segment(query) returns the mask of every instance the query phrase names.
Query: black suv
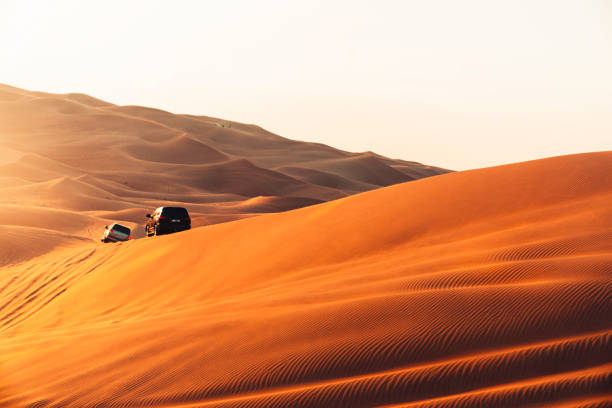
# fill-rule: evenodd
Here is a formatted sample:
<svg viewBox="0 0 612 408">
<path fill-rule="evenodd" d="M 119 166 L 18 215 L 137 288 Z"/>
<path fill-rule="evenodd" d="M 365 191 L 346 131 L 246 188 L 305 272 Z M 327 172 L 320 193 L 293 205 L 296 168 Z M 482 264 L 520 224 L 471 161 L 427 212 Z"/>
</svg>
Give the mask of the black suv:
<svg viewBox="0 0 612 408">
<path fill-rule="evenodd" d="M 166 234 L 188 230 L 191 228 L 191 220 L 188 211 L 182 207 L 159 207 L 151 214 L 147 214 L 146 216 L 148 220 L 145 226 L 145 232 L 147 237 Z"/>
</svg>

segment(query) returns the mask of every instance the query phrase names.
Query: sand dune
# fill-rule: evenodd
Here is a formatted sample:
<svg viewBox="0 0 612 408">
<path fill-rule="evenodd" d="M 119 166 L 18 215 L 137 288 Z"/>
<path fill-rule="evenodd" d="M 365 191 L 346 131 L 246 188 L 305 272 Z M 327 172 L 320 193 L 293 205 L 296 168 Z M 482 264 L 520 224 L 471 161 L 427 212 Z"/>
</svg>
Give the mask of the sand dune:
<svg viewBox="0 0 612 408">
<path fill-rule="evenodd" d="M 384 186 L 413 180 L 408 175 L 388 165 L 373 155 L 369 154 L 363 154 L 346 158 L 326 160 L 313 163 L 300 163 L 300 167 L 320 169 L 345 178 L 353 179 L 359 182 L 377 186 Z"/>
<path fill-rule="evenodd" d="M 89 241 L 88 239 L 58 231 L 41 228 L 17 226 L 11 225 L 2 225 L 2 233 L 0 239 L 0 246 L 2 250 L 0 253 L 0 266 L 11 265 L 18 264 L 59 248 L 73 247 L 79 244 L 83 244 Z"/>
<path fill-rule="evenodd" d="M 28 91 L 0 84 L 0 203 L 53 207 L 60 210 L 113 212 L 120 211 L 142 211 L 141 224 L 147 210 L 165 204 L 185 205 L 192 210 L 197 222 L 220 222 L 238 219 L 264 211 L 279 211 L 343 197 L 359 192 L 412 179 L 395 170 L 392 166 L 404 166 L 407 162 L 377 156 L 374 161 L 344 169 L 341 176 L 323 170 L 336 160 L 340 163 L 360 159 L 362 154 L 346 152 L 321 144 L 294 141 L 273 134 L 259 127 L 210 117 L 174 114 L 157 109 L 135 106 L 118 106 L 81 93 L 55 94 Z M 307 164 L 309 171 L 317 172 L 317 177 L 301 176 L 281 170 L 285 166 L 295 166 L 302 162 Z M 422 170 L 421 178 L 449 171 L 419 164 L 411 163 Z M 278 204 L 254 207 L 249 200 L 261 195 Z M 377 183 L 361 183 L 364 175 L 377 174 Z M 215 208 L 201 207 L 202 203 L 216 203 Z M 385 168 L 387 174 L 381 174 L 380 166 Z"/>
<path fill-rule="evenodd" d="M 146 213 L 161 205 L 186 206 L 191 212 L 194 226 L 226 222 L 264 213 L 283 211 L 331 200 L 405 180 L 390 176 L 380 185 L 361 183 L 347 173 L 339 184 L 334 174 L 322 172 L 314 179 L 299 177 L 276 168 L 305 161 L 317 171 L 317 160 L 349 158 L 360 154 L 345 152 L 325 145 L 293 141 L 271 133 L 257 126 L 201 116 L 178 115 L 156 109 L 136 106 L 119 106 L 79 93 L 57 94 L 28 91 L 0 84 L 0 205 L 21 206 L 15 217 L 1 217 L 0 226 L 9 225 L 14 239 L 18 234 L 14 227 L 40 228 L 29 237 L 28 245 L 11 243 L 11 256 L 3 256 L 4 263 L 20 262 L 56 249 L 48 241 L 81 243 L 82 239 L 97 240 L 106 224 L 117 221 L 131 226 L 135 238 L 142 237 Z M 422 178 L 448 171 L 415 164 L 423 170 Z M 403 161 L 383 158 L 386 166 L 403 165 Z M 80 218 L 67 215 L 66 210 L 84 216 Z M 54 225 L 49 231 L 46 222 L 51 219 Z M 25 219 L 22 214 L 39 214 Z"/>
<path fill-rule="evenodd" d="M 561 157 L 449 174 L 405 183 L 283 213 L 268 214 L 199 228 L 183 233 L 113 245 L 74 245 L 0 270 L 0 379 L 0 407 L 475 407 L 559 406 L 567 407 L 604 407 L 612 403 L 612 151 Z M 268 206 L 277 199 L 256 197 L 231 204 L 237 207 Z M 102 217 L 112 215 L 98 210 L 88 216 Z M 131 209 L 111 213 L 133 217 Z"/>
<path fill-rule="evenodd" d="M 206 145 L 184 135 L 181 135 L 173 139 L 167 141 L 155 143 L 141 143 L 124 146 L 123 150 L 127 151 L 131 156 L 143 160 L 166 163 L 200 164 L 227 161 L 229 157 Z"/>
</svg>

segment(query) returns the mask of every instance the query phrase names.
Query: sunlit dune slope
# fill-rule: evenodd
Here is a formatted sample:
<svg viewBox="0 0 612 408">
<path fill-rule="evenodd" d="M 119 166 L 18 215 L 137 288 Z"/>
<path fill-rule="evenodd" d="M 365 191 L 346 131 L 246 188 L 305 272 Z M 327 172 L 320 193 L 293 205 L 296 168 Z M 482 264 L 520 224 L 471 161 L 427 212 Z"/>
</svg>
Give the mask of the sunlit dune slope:
<svg viewBox="0 0 612 408">
<path fill-rule="evenodd" d="M 417 163 L 390 159 L 370 153 L 350 153 L 321 144 L 295 141 L 270 133 L 259 127 L 204 116 L 178 115 L 156 109 L 136 106 L 118 106 L 81 94 L 53 94 L 27 91 L 0 84 L 0 146 L 5 152 L 0 157 L 0 176 L 17 174 L 26 181 L 47 181 L 54 176 L 93 175 L 99 178 L 116 181 L 118 177 L 130 187 L 137 173 L 142 178 L 162 176 L 173 187 L 149 185 L 136 190 L 144 190 L 153 196 L 163 193 L 169 195 L 187 186 L 200 194 L 218 191 L 206 184 L 194 183 L 193 177 L 186 180 L 180 179 L 184 172 L 199 174 L 206 179 L 211 165 L 218 169 L 228 167 L 228 172 L 232 172 L 237 163 L 246 163 L 254 173 L 267 172 L 268 184 L 274 184 L 274 177 L 290 179 L 313 199 L 337 198 L 356 192 L 447 172 L 446 170 Z M 312 169 L 320 171 L 331 179 L 341 176 L 353 182 L 349 188 L 342 185 L 331 187 L 325 176 L 314 180 L 297 174 L 295 178 L 282 172 L 282 167 L 289 166 L 302 168 L 306 171 Z M 270 195 L 260 187 L 242 193 L 244 200 L 259 195 Z M 244 180 L 226 177 L 227 192 L 232 192 L 231 183 Z M 50 174 L 45 178 L 44 173 L 48 169 Z M 102 211 L 107 208 L 91 208 Z"/>
<path fill-rule="evenodd" d="M 0 271 L 1 372 L 0 406 L 63 407 L 418 407 L 610 406 L 612 399 L 612 151 L 555 158 L 450 174 L 401 184 L 306 208 L 193 229 L 188 232 L 109 246 L 98 245 L 71 252 L 56 253 Z"/>
<path fill-rule="evenodd" d="M 0 203 L 36 209 L 43 208 L 84 213 L 93 219 L 86 235 L 84 229 L 70 233 L 75 240 L 98 238 L 102 234 L 104 225 L 117 221 L 132 227 L 134 238 L 144 236 L 145 214 L 162 205 L 188 207 L 195 226 L 225 222 L 270 212 L 284 211 L 335 199 L 397 183 L 449 172 L 443 169 L 379 156 L 370 152 L 350 153 L 321 144 L 294 141 L 271 133 L 259 127 L 210 117 L 174 114 L 156 109 L 137 106 L 119 106 L 82 94 L 55 94 L 28 91 L 0 84 Z M 30 250 L 2 257 L 1 263 L 14 263 L 45 253 L 54 246 L 47 243 L 47 235 L 39 234 L 39 244 L 31 240 Z M 0 225 L 19 225 L 1 218 Z M 64 227 L 54 231 L 65 234 Z"/>
</svg>

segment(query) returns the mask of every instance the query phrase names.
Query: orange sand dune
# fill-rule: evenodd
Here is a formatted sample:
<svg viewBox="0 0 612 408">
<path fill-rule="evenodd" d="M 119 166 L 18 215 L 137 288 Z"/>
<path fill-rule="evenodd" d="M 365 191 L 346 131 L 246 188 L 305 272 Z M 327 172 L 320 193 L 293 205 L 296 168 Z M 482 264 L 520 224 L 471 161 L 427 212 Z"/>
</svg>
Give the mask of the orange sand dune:
<svg viewBox="0 0 612 408">
<path fill-rule="evenodd" d="M 54 251 L 31 261 L 0 268 L 0 407 L 516 407 L 520 406 L 605 407 L 612 403 L 612 151 L 553 158 L 426 178 L 283 213 L 270 214 L 194 229 L 183 233 L 113 245 L 89 244 Z M 252 198 L 245 205 L 270 204 L 270 199 Z"/>
<path fill-rule="evenodd" d="M 258 127 L 204 116 L 178 115 L 156 109 L 136 106 L 118 106 L 86 95 L 73 93 L 62 95 L 28 91 L 0 84 L 0 204 L 16 205 L 36 211 L 40 208 L 77 212 L 92 218 L 88 224 L 90 229 L 67 227 L 72 240 L 97 239 L 102 233 L 104 225 L 114 221 L 122 222 L 134 228 L 133 237 L 142 238 L 145 214 L 162 205 L 186 206 L 190 211 L 195 226 L 231 221 L 267 212 L 284 211 L 335 199 L 392 184 L 448 172 L 443 169 L 367 154 L 345 152 L 325 145 L 289 140 Z M 15 263 L 40 255 L 56 247 L 46 242 L 50 237 L 46 232 L 31 235 L 39 237 L 39 241 L 28 241 L 33 248 L 27 250 L 18 242 L 10 247 Z M 0 225 L 39 227 L 29 222 L 22 224 L 0 218 Z M 3 255 L 4 263 L 12 263 L 8 255 Z M 334 166 L 341 168 L 342 177 L 337 175 Z M 303 172 L 316 172 L 314 178 Z M 344 163 L 358 163 L 362 163 L 347 167 Z M 56 223 L 65 219 L 57 216 Z M 371 180 L 364 184 L 361 179 Z"/>
</svg>

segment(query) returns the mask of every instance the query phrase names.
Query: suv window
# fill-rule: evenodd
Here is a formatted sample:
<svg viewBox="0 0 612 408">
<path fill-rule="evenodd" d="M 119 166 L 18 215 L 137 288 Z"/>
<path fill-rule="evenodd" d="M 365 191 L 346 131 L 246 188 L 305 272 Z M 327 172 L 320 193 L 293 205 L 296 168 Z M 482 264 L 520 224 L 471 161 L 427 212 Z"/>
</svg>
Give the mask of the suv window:
<svg viewBox="0 0 612 408">
<path fill-rule="evenodd" d="M 123 233 L 127 235 L 130 235 L 131 231 L 130 229 L 124 226 L 119 224 L 115 224 L 112 228 L 114 230 Z"/>
<path fill-rule="evenodd" d="M 181 207 L 164 207 L 161 215 L 168 218 L 181 219 L 187 218 L 190 216 L 189 215 L 186 209 Z"/>
</svg>

